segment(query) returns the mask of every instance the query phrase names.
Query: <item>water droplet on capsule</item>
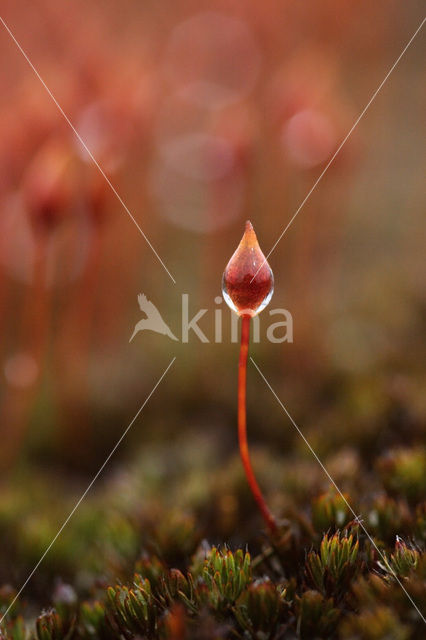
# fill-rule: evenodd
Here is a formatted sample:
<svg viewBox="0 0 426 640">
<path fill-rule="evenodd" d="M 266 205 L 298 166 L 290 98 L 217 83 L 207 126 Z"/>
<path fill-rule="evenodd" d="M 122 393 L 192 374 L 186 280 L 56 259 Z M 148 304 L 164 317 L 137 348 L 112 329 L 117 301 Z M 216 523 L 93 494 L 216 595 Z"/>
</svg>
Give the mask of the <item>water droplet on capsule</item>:
<svg viewBox="0 0 426 640">
<path fill-rule="evenodd" d="M 224 298 L 230 308 L 239 315 L 247 315 L 254 316 L 264 309 L 272 297 L 274 285 L 273 273 L 261 250 L 251 222 L 247 221 L 244 234 L 237 248 L 225 269 L 222 282 L 222 290 Z"/>
</svg>

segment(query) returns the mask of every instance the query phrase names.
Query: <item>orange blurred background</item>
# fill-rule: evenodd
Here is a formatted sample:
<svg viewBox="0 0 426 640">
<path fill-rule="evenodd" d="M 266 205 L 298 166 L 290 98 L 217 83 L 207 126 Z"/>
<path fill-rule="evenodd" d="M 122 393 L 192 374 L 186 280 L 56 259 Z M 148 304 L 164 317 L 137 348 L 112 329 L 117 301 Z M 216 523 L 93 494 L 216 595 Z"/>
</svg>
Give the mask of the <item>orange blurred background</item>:
<svg viewBox="0 0 426 640">
<path fill-rule="evenodd" d="M 4 475 L 25 463 L 84 473 L 96 470 L 151 390 L 172 357 L 178 358 L 119 453 L 187 433 L 206 432 L 234 447 L 237 346 L 229 341 L 229 311 L 213 301 L 219 295 L 223 269 L 241 237 L 245 219 L 251 218 L 264 252 L 268 253 L 421 21 L 421 2 L 327 0 L 323 2 L 191 1 L 63 3 L 42 0 L 7 3 L 2 9 L 3 19 L 173 276 L 173 282 L 4 27 L 0 24 L 0 309 L 0 403 L 1 463 Z M 294 343 L 253 345 L 256 360 L 295 415 L 314 431 L 348 380 L 374 387 L 381 399 L 402 393 L 426 416 L 426 407 L 417 390 L 425 378 L 424 187 L 424 36 L 419 34 L 269 259 L 276 279 L 272 307 L 289 309 L 294 319 Z M 128 341 L 140 316 L 136 295 L 142 292 L 157 306 L 175 334 L 180 335 L 182 293 L 188 293 L 192 315 L 203 307 L 209 310 L 200 324 L 211 342 L 203 344 L 193 334 L 186 345 L 147 331 Z M 251 437 L 283 444 L 283 416 L 255 371 L 249 372 Z M 214 308 L 223 308 L 224 341 L 214 343 Z M 345 405 L 339 409 L 350 430 L 366 407 L 350 411 Z"/>
</svg>

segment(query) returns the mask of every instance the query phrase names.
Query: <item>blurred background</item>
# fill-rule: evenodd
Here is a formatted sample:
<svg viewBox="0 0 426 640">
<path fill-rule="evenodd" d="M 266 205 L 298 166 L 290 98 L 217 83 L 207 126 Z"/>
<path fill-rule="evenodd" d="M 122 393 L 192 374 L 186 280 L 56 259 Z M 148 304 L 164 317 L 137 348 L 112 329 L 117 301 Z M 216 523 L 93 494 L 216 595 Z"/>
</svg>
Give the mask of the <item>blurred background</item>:
<svg viewBox="0 0 426 640">
<path fill-rule="evenodd" d="M 0 578 L 18 587 L 173 357 L 177 360 L 114 456 L 77 519 L 35 578 L 34 592 L 40 594 L 58 573 L 74 575 L 79 566 L 101 568 L 106 554 L 115 573 L 121 557 L 132 555 L 140 543 L 127 518 L 149 509 L 151 523 L 176 503 L 202 523 L 200 534 L 244 541 L 244 518 L 258 519 L 244 484 L 237 456 L 236 421 L 237 346 L 230 341 L 230 312 L 214 300 L 220 293 L 222 273 L 250 218 L 266 255 L 422 20 L 422 2 L 326 0 L 322 2 L 195 0 L 90 3 L 41 1 L 6 3 L 1 15 L 174 277 L 173 283 L 2 25 L 0 29 L 0 336 L 0 526 L 5 542 L 0 564 Z M 368 505 L 376 499 L 368 474 L 386 474 L 388 456 L 404 456 L 422 470 L 426 411 L 424 391 L 426 345 L 424 147 L 424 35 L 420 33 L 270 258 L 276 281 L 272 307 L 288 308 L 294 319 L 294 343 L 270 344 L 263 338 L 251 349 L 256 361 L 317 452 L 341 482 L 352 482 Z M 294 494 L 303 501 L 329 485 L 253 366 L 249 372 L 249 435 L 260 476 L 276 511 L 284 515 Z M 153 302 L 177 337 L 181 332 L 181 293 L 189 293 L 190 317 L 203 307 L 210 310 L 199 323 L 211 342 L 202 344 L 193 333 L 187 345 L 147 331 L 128 341 L 141 314 L 136 297 L 141 291 Z M 223 343 L 214 343 L 214 308 L 223 308 Z M 173 540 L 185 540 L 185 526 L 179 514 Z M 87 572 L 79 572 L 79 585 L 87 585 Z"/>
</svg>

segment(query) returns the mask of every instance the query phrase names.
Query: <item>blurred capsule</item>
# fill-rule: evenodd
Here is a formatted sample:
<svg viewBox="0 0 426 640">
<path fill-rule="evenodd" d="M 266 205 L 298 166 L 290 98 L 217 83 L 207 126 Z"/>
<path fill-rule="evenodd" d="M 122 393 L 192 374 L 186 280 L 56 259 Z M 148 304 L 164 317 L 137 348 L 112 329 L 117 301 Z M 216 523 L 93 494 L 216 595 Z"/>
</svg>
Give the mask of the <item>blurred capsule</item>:
<svg viewBox="0 0 426 640">
<path fill-rule="evenodd" d="M 108 202 L 112 192 L 110 187 L 102 174 L 95 167 L 88 170 L 88 180 L 85 197 L 85 205 L 90 221 L 96 226 L 105 224 L 108 207 Z"/>
<path fill-rule="evenodd" d="M 51 232 L 61 223 L 69 208 L 73 197 L 73 182 L 72 155 L 67 144 L 55 139 L 46 143 L 36 155 L 27 169 L 22 182 L 22 192 L 24 203 L 28 212 L 31 225 L 36 232 Z"/>
</svg>

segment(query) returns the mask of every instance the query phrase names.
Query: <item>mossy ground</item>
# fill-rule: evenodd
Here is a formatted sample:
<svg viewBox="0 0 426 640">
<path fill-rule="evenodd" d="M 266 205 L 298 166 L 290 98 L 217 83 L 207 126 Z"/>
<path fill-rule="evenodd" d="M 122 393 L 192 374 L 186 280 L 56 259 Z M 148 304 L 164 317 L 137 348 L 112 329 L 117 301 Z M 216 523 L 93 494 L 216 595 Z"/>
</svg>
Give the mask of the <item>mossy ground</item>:
<svg viewBox="0 0 426 640">
<path fill-rule="evenodd" d="M 347 434 L 345 445 L 322 446 L 318 435 L 316 444 L 325 465 L 345 496 L 338 495 L 312 454 L 295 440 L 285 456 L 254 446 L 253 462 L 272 509 L 280 518 L 280 535 L 275 539 L 268 538 L 246 484 L 236 451 L 227 453 L 209 434 L 184 434 L 166 444 L 152 443 L 127 464 L 123 460 L 80 506 L 1 625 L 3 637 L 17 639 L 33 637 L 43 640 L 70 638 L 258 638 L 383 638 L 394 639 L 423 638 L 425 626 L 410 598 L 424 614 L 426 603 L 426 556 L 425 453 L 421 446 L 422 419 L 400 412 L 406 430 L 396 418 L 387 423 L 392 446 L 378 443 L 372 455 L 362 455 L 375 426 L 388 419 L 389 407 L 384 406 L 382 415 L 364 421 L 364 427 Z M 16 484 L 26 490 L 3 489 L 0 504 L 0 525 L 2 534 L 1 599 L 3 612 L 50 542 L 74 504 L 77 492 L 53 482 L 51 475 L 26 471 Z M 306 434 L 315 441 L 314 428 Z M 329 433 L 335 420 L 330 415 Z M 325 442 L 333 442 L 328 432 Z"/>
</svg>

